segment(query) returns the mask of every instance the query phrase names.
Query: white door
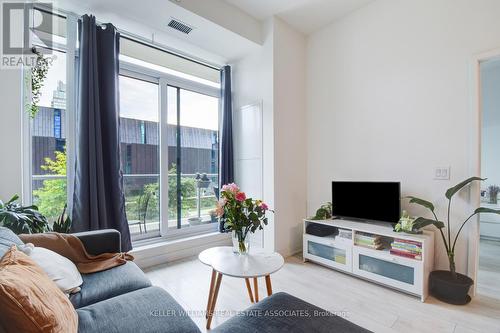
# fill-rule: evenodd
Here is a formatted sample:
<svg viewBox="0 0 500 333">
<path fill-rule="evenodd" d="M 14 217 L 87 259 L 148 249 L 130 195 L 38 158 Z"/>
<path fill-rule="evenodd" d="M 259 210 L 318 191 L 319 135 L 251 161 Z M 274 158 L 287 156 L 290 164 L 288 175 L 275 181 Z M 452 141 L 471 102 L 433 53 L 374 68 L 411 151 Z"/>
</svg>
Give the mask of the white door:
<svg viewBox="0 0 500 333">
<path fill-rule="evenodd" d="M 235 181 L 248 196 L 257 199 L 263 197 L 263 135 L 262 102 L 244 106 L 234 112 L 233 117 L 234 149 L 235 177 Z M 251 246 L 263 247 L 263 233 L 258 231 L 250 237 Z"/>
</svg>

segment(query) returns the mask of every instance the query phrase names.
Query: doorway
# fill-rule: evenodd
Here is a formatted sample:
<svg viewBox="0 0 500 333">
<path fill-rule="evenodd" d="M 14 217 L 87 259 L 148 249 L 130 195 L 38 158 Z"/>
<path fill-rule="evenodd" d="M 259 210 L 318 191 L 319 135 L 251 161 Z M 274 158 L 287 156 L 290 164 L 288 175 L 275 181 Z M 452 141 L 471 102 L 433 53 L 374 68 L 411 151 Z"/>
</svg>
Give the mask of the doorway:
<svg viewBox="0 0 500 333">
<path fill-rule="evenodd" d="M 479 62 L 479 71 L 481 116 L 481 152 L 480 171 L 482 176 L 489 178 L 481 184 L 480 194 L 481 206 L 500 210 L 500 57 L 493 57 Z M 500 300 L 500 264 L 500 215 L 492 214 L 481 214 L 479 221 L 479 260 L 477 274 L 477 294 Z"/>
</svg>

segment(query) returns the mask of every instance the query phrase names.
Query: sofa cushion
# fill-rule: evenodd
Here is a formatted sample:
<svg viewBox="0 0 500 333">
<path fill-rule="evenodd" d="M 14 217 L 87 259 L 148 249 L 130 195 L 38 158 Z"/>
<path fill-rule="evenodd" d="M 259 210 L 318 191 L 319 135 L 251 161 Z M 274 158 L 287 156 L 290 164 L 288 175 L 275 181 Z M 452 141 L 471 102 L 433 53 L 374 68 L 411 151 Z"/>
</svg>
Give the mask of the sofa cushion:
<svg viewBox="0 0 500 333">
<path fill-rule="evenodd" d="M 305 332 L 326 333 L 365 333 L 371 332 L 352 323 L 347 320 L 286 293 L 280 292 L 266 298 L 212 330 L 215 333 L 272 333 L 276 332 L 299 333 Z"/>
<path fill-rule="evenodd" d="M 163 289 L 156 287 L 149 287 L 125 294 L 97 303 L 78 309 L 77 310 L 79 321 L 79 333 L 101 332 L 118 333 L 156 332 L 175 333 L 182 333 L 200 332 L 198 328 L 179 304 Z"/>
<path fill-rule="evenodd" d="M 5 227 L 0 227 L 0 259 L 4 256 L 7 251 L 14 245 L 18 246 L 24 244 L 21 240 L 14 232 L 9 229 Z"/>
<path fill-rule="evenodd" d="M 70 300 L 77 309 L 106 299 L 130 292 L 139 289 L 151 286 L 151 282 L 142 271 L 135 263 L 129 261 L 123 265 L 112 268 L 108 270 L 90 274 L 82 274 L 83 282 L 80 292 L 70 296 Z"/>
<path fill-rule="evenodd" d="M 56 333 L 69 332 L 77 333 L 77 314 L 67 297 L 33 260 L 14 246 L 6 253 L 0 262 L 0 321 L 8 332 L 52 332 Z"/>
<path fill-rule="evenodd" d="M 35 263 L 41 267 L 44 271 L 60 289 L 64 293 L 69 295 L 80 291 L 80 287 L 83 282 L 82 277 L 76 266 L 73 262 L 57 253 L 42 247 L 35 247 L 32 243 L 28 243 L 23 246 L 19 246 L 20 250 L 30 257 Z"/>
</svg>

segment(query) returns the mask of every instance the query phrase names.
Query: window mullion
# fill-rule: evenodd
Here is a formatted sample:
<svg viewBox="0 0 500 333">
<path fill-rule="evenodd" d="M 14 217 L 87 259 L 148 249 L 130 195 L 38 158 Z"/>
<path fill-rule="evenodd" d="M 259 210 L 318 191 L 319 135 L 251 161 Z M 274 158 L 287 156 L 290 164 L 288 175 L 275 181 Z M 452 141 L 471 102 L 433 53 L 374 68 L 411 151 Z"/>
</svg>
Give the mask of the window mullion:
<svg viewBox="0 0 500 333">
<path fill-rule="evenodd" d="M 22 201 L 26 206 L 32 204 L 32 181 L 33 177 L 32 152 L 32 120 L 28 110 L 32 98 L 31 79 L 31 68 L 27 67 L 23 67 L 21 75 L 23 76 L 23 86 L 22 125 L 23 151 L 22 156 L 23 162 Z M 29 27 L 33 28 L 33 11 L 29 10 Z M 28 34 L 29 42 L 28 40 L 29 45 L 32 45 L 31 34 Z"/>
<path fill-rule="evenodd" d="M 160 137 L 159 145 L 160 159 L 160 166 L 159 170 L 160 178 L 160 236 L 166 236 L 168 231 L 168 224 L 169 214 L 168 209 L 169 205 L 168 196 L 169 191 L 168 184 L 169 171 L 168 168 L 168 136 L 167 132 L 168 128 L 168 87 L 167 80 L 163 78 L 159 78 L 159 87 L 160 91 L 159 95 L 160 115 L 159 119 L 160 123 L 159 131 Z"/>
</svg>

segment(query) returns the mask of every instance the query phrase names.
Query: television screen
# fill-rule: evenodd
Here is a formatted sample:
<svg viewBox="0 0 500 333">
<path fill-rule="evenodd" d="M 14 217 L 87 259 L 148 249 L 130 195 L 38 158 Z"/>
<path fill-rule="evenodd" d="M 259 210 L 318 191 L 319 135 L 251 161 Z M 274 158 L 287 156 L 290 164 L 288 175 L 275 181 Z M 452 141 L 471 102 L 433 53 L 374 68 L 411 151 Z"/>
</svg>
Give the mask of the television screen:
<svg viewBox="0 0 500 333">
<path fill-rule="evenodd" d="M 352 218 L 375 221 L 397 223 L 400 218 L 400 182 L 361 182 L 339 181 L 332 181 L 332 194 L 333 216 L 344 218 Z"/>
</svg>

